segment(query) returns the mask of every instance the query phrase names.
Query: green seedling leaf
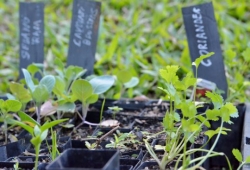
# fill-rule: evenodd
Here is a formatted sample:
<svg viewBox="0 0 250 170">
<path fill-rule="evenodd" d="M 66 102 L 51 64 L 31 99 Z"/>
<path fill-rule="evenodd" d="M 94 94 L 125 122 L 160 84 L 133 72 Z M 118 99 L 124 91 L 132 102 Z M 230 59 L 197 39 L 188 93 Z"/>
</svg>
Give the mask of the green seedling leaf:
<svg viewBox="0 0 250 170">
<path fill-rule="evenodd" d="M 41 132 L 40 128 L 38 127 L 40 126 L 35 125 L 34 130 L 34 135 L 36 136 L 40 136 Z"/>
<path fill-rule="evenodd" d="M 40 136 L 35 136 L 37 137 L 33 137 L 30 141 L 34 146 L 38 146 L 42 141 L 41 142 Z"/>
<path fill-rule="evenodd" d="M 103 93 L 105 92 L 112 87 L 115 82 L 115 80 L 113 76 L 103 75 L 105 76 L 102 76 L 96 77 L 90 80 L 89 82 L 92 86 L 94 91 L 93 93 L 98 94 L 98 95 Z"/>
<path fill-rule="evenodd" d="M 60 120 L 56 120 L 49 122 L 47 122 L 40 127 L 41 131 L 45 131 L 45 130 L 55 126 L 56 125 L 68 120 L 69 119 L 58 119 Z"/>
<path fill-rule="evenodd" d="M 53 89 L 53 92 L 58 96 L 62 96 L 65 91 L 66 86 L 65 82 L 62 77 L 56 76 L 55 79 L 55 85 Z"/>
<path fill-rule="evenodd" d="M 87 97 L 86 103 L 90 104 L 95 103 L 98 99 L 98 95 L 96 94 L 92 94 L 88 99 Z"/>
<path fill-rule="evenodd" d="M 240 162 L 244 161 L 243 160 L 241 152 L 237 149 L 233 149 L 232 152 L 235 158 Z"/>
<path fill-rule="evenodd" d="M 19 111 L 22 107 L 21 101 L 20 103 L 18 100 L 6 100 L 4 103 L 4 107 L 5 107 L 7 112 L 15 112 Z"/>
<path fill-rule="evenodd" d="M 19 111 L 18 114 L 19 118 L 20 116 L 21 121 L 28 124 L 32 127 L 36 126 L 34 125 L 40 126 L 40 124 L 27 114 L 21 111 Z"/>
<path fill-rule="evenodd" d="M 64 65 L 62 61 L 58 58 L 55 58 L 54 62 L 55 64 L 58 68 L 58 69 L 62 71 L 64 69 Z"/>
<path fill-rule="evenodd" d="M 207 91 L 206 94 L 206 96 L 210 99 L 211 99 L 215 109 L 218 109 L 222 107 L 223 103 L 223 99 L 221 95 Z"/>
<path fill-rule="evenodd" d="M 178 122 L 181 120 L 179 113 L 175 112 L 174 115 L 174 119 L 177 123 Z"/>
<path fill-rule="evenodd" d="M 67 103 L 60 104 L 58 105 L 57 110 L 60 111 L 74 113 L 75 111 L 76 105 L 72 102 L 73 103 L 69 102 L 65 102 Z"/>
<path fill-rule="evenodd" d="M 23 67 L 22 71 L 24 75 L 25 79 L 25 81 L 29 89 L 33 92 L 35 90 L 35 86 L 31 76 L 29 72 L 25 69 Z"/>
<path fill-rule="evenodd" d="M 48 129 L 47 129 L 41 133 L 40 138 L 42 142 L 45 138 L 46 140 L 46 138 L 48 134 Z"/>
<path fill-rule="evenodd" d="M 205 132 L 205 136 L 206 134 L 209 138 L 210 139 L 217 133 L 213 130 L 208 130 Z"/>
<path fill-rule="evenodd" d="M 27 71 L 30 73 L 31 73 L 32 76 L 34 76 L 36 72 L 37 73 L 40 69 L 37 65 L 33 64 L 31 64 L 27 67 Z"/>
<path fill-rule="evenodd" d="M 14 120 L 14 119 L 10 120 L 7 122 L 12 125 L 17 125 L 21 127 L 27 131 L 33 136 L 33 127 L 30 126 L 22 122 Z"/>
<path fill-rule="evenodd" d="M 84 103 L 93 93 L 93 89 L 91 84 L 88 81 L 84 80 L 80 79 L 82 80 L 75 80 L 77 81 L 73 82 L 72 89 L 72 93 L 74 97 Z"/>
<path fill-rule="evenodd" d="M 161 77 L 166 80 L 166 82 L 170 83 L 175 84 L 175 81 L 176 83 L 179 79 L 177 75 L 177 72 L 179 68 L 179 66 L 172 65 L 170 66 L 166 66 L 166 68 L 164 69 L 160 69 L 159 72 Z"/>
<path fill-rule="evenodd" d="M 248 156 L 245 160 L 246 163 L 250 163 L 250 156 Z"/>
<path fill-rule="evenodd" d="M 136 77 L 132 77 L 129 82 L 125 83 L 124 84 L 125 87 L 128 88 L 132 88 L 139 84 L 139 79 Z"/>
<path fill-rule="evenodd" d="M 45 75 L 47 76 L 43 77 L 39 83 L 39 85 L 44 85 L 47 89 L 49 93 L 51 93 L 55 85 L 55 80 L 54 76 L 50 75 Z"/>
<path fill-rule="evenodd" d="M 199 119 L 201 123 L 202 121 L 206 127 L 210 128 L 211 126 L 212 125 L 208 122 L 210 121 L 206 121 L 208 120 L 204 117 L 200 115 L 198 115 L 197 117 L 198 121 Z"/>
<path fill-rule="evenodd" d="M 197 110 L 194 102 L 185 102 L 181 104 L 180 105 L 183 116 L 191 118 L 195 116 L 197 114 Z"/>
<path fill-rule="evenodd" d="M 49 96 L 49 92 L 47 88 L 46 86 L 45 88 L 45 85 L 40 84 L 38 85 L 37 85 L 32 93 L 32 97 L 37 103 L 41 103 L 47 100 L 48 100 Z"/>
<path fill-rule="evenodd" d="M 124 84 L 125 83 L 129 82 L 131 80 L 132 76 L 132 75 L 129 70 L 120 70 L 122 71 L 118 72 L 117 76 L 116 74 L 118 80 Z"/>
<path fill-rule="evenodd" d="M 196 59 L 192 64 L 193 65 L 197 68 L 198 68 L 200 64 L 203 60 L 212 56 L 213 54 L 214 56 L 214 52 L 211 52 L 205 55 L 203 55 Z"/>
<path fill-rule="evenodd" d="M 212 110 L 208 109 L 207 111 L 206 109 L 206 116 L 208 120 L 211 120 L 216 121 L 220 119 L 218 118 L 222 115 L 220 115 L 220 110 Z"/>
<path fill-rule="evenodd" d="M 21 102 L 23 103 L 27 103 L 32 100 L 30 92 L 25 88 L 24 89 L 24 85 L 22 84 L 17 83 L 13 82 L 12 82 L 9 84 L 11 93 Z"/>
</svg>

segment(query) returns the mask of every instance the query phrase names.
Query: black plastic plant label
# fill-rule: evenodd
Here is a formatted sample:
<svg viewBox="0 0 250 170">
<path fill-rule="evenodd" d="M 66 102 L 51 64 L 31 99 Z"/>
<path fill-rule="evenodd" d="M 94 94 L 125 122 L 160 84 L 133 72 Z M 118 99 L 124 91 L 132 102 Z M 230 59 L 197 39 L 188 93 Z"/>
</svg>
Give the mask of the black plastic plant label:
<svg viewBox="0 0 250 170">
<path fill-rule="evenodd" d="M 68 65 L 74 65 L 82 67 L 87 70 L 86 75 L 84 76 L 93 74 L 93 68 L 95 60 L 95 55 L 98 36 L 99 23 L 100 15 L 100 10 L 101 4 L 102 3 L 93 1 L 85 0 L 74 0 L 73 9 L 73 13 L 72 18 L 70 35 L 69 48 L 67 62 Z"/>
<path fill-rule="evenodd" d="M 203 60 L 198 69 L 198 77 L 216 83 L 217 87 L 225 93 L 221 95 L 225 98 L 227 97 L 227 89 L 228 89 L 223 59 L 222 54 L 216 20 L 215 19 L 213 7 L 212 3 L 204 3 L 204 4 L 193 6 L 183 8 L 182 11 L 185 27 L 192 62 L 201 55 L 205 55 L 210 52 L 216 53 L 211 57 Z"/>
<path fill-rule="evenodd" d="M 27 66 L 33 63 L 43 63 L 44 59 L 44 3 L 24 2 L 20 2 L 19 7 L 19 37 L 20 51 L 19 49 L 20 55 L 19 78 L 24 78 L 23 74 L 21 70 L 23 68 L 27 68 Z"/>
</svg>

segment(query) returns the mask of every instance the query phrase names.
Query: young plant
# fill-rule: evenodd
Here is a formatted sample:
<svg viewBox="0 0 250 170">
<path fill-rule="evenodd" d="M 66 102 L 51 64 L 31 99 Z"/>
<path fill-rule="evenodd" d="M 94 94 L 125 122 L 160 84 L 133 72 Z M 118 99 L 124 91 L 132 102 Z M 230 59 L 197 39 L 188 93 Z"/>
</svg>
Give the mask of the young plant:
<svg viewBox="0 0 250 170">
<path fill-rule="evenodd" d="M 241 152 L 237 149 L 233 149 L 232 152 L 235 157 L 240 163 L 239 167 L 236 169 L 239 170 L 244 166 L 242 165 L 249 164 L 250 164 L 250 155 L 247 157 L 246 158 L 243 162 L 243 158 Z"/>
<path fill-rule="evenodd" d="M 78 125 L 79 128 L 82 124 L 87 123 L 89 123 L 85 121 L 86 118 L 89 105 L 90 104 L 94 103 L 98 100 L 98 96 L 103 93 L 107 91 L 114 83 L 114 78 L 111 76 L 100 76 L 94 78 L 89 81 L 81 79 L 79 79 L 73 82 L 71 89 L 72 91 L 72 97 L 73 101 L 79 100 L 82 104 L 82 113 L 81 120 L 82 118 L 82 123 Z"/>
<path fill-rule="evenodd" d="M 36 108 L 37 122 L 40 123 L 40 117 L 41 107 L 42 103 L 48 100 L 49 99 L 55 84 L 55 80 L 54 76 L 50 75 L 47 75 L 42 78 L 39 83 L 40 84 L 35 85 L 30 74 L 26 69 L 22 69 L 25 79 L 26 85 L 27 85 L 30 92 L 32 98 L 36 105 Z"/>
<path fill-rule="evenodd" d="M 41 143 L 46 139 L 48 134 L 48 130 L 56 125 L 68 120 L 69 119 L 64 119 L 56 120 L 49 122 L 47 122 L 42 125 L 37 121 L 36 121 L 28 115 L 26 113 L 19 111 L 18 114 L 19 118 L 20 116 L 20 121 L 12 119 L 9 120 L 9 124 L 13 125 L 17 125 L 21 127 L 27 131 L 28 132 L 29 132 L 32 137 L 30 141 L 33 145 L 35 149 L 36 158 L 35 161 L 35 165 L 34 169 L 37 170 L 38 164 L 38 160 Z"/>
<path fill-rule="evenodd" d="M 115 119 L 115 117 L 118 112 L 123 110 L 124 109 L 117 106 L 112 106 L 114 107 L 108 107 L 109 110 L 111 110 L 113 119 Z"/>
<path fill-rule="evenodd" d="M 0 100 L 0 122 L 3 122 L 4 124 L 5 141 L 5 144 L 7 144 L 8 135 L 7 133 L 9 121 L 13 118 L 12 112 L 16 112 L 21 111 L 19 110 L 23 107 L 22 106 L 21 102 L 17 101 L 18 100 L 13 100 L 9 99 L 5 101 L 1 99 Z"/>
<path fill-rule="evenodd" d="M 198 114 L 195 99 L 196 86 L 197 74 L 195 79 L 190 72 L 180 81 L 177 75 L 178 66 L 168 66 L 164 69 L 161 69 L 160 72 L 161 77 L 165 80 L 165 88 L 160 87 L 158 88 L 166 93 L 166 97 L 170 103 L 170 109 L 167 111 L 163 120 L 164 131 L 162 133 L 166 133 L 166 145 L 164 151 L 164 155 L 161 160 L 157 157 L 153 149 L 145 139 L 146 148 L 159 165 L 161 170 L 164 170 L 167 165 L 174 160 L 177 160 L 176 169 L 181 159 L 182 161 L 182 166 L 178 169 L 195 169 L 199 167 L 207 158 L 218 155 L 225 155 L 222 153 L 218 153 L 213 151 L 218 141 L 221 134 L 226 134 L 230 130 L 223 127 L 223 122 L 231 123 L 230 118 L 232 117 L 234 118 L 238 116 L 237 109 L 233 104 L 224 102 L 221 96 L 213 92 L 207 92 L 206 97 L 211 100 L 214 106 L 214 109 L 209 109 L 204 113 Z M 194 143 L 195 139 L 199 134 L 203 126 L 210 128 L 211 126 L 209 121 L 213 121 L 221 119 L 221 125 L 218 129 L 214 130 L 209 130 L 204 133 L 211 139 L 215 135 L 217 135 L 216 139 L 212 147 L 208 150 L 200 148 L 187 150 L 187 143 Z M 187 100 L 186 97 L 186 92 L 189 87 L 194 87 L 194 97 Z M 200 151 L 207 152 L 204 156 L 191 160 L 191 154 Z M 202 56 L 193 63 L 196 67 L 196 71 L 201 61 L 206 58 L 212 55 L 211 53 L 205 56 Z M 176 111 L 177 109 L 181 110 L 182 118 Z M 175 126 L 178 122 L 182 123 L 178 126 Z"/>
</svg>

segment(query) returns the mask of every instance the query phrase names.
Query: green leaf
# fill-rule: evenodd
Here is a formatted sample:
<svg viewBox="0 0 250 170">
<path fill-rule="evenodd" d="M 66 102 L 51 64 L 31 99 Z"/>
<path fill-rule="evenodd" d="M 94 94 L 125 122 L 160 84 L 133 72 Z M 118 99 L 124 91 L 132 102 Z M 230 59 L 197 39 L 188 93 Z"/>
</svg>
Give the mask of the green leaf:
<svg viewBox="0 0 250 170">
<path fill-rule="evenodd" d="M 218 118 L 222 115 L 220 115 L 220 110 L 212 110 L 208 109 L 207 111 L 206 109 L 206 116 L 208 120 L 211 120 L 216 121 L 220 119 Z"/>
<path fill-rule="evenodd" d="M 63 78 L 59 76 L 56 76 L 55 79 L 55 85 L 53 89 L 53 92 L 58 96 L 62 96 L 65 91 L 66 86 L 65 82 Z"/>
<path fill-rule="evenodd" d="M 86 103 L 89 104 L 95 103 L 98 99 L 98 95 L 96 94 L 92 94 L 88 99 L 87 97 Z"/>
<path fill-rule="evenodd" d="M 193 65 L 197 67 L 195 68 L 198 68 L 200 64 L 203 60 L 212 56 L 213 54 L 214 56 L 214 52 L 211 52 L 205 55 L 203 55 L 196 59 L 192 64 Z"/>
<path fill-rule="evenodd" d="M 215 109 L 218 109 L 222 107 L 223 103 L 223 99 L 221 95 L 214 93 L 213 93 L 209 91 L 208 92 L 207 90 L 206 95 L 209 99 L 211 99 Z"/>
<path fill-rule="evenodd" d="M 43 77 L 39 83 L 39 85 L 44 85 L 47 89 L 49 93 L 51 93 L 55 85 L 55 80 L 54 76 L 50 75 L 45 75 L 47 76 Z"/>
<path fill-rule="evenodd" d="M 217 133 L 213 130 L 208 130 L 205 132 L 205 136 L 206 134 L 209 138 L 210 139 Z"/>
<path fill-rule="evenodd" d="M 40 126 L 35 125 L 34 130 L 34 135 L 36 136 L 40 136 L 41 132 L 40 128 L 38 127 Z"/>
<path fill-rule="evenodd" d="M 34 146 L 38 146 L 42 141 L 41 142 L 40 136 L 35 136 L 37 137 L 33 137 L 30 141 Z"/>
<path fill-rule="evenodd" d="M 46 138 L 48 134 L 48 129 L 47 129 L 41 133 L 40 138 L 42 142 L 45 138 L 46 140 Z"/>
<path fill-rule="evenodd" d="M 4 105 L 6 109 L 7 112 L 15 112 L 19 111 L 22 107 L 22 106 L 21 102 L 20 102 L 16 100 L 6 100 L 4 103 Z"/>
<path fill-rule="evenodd" d="M 19 110 L 18 115 L 20 118 L 22 122 L 27 123 L 29 122 L 29 125 L 32 127 L 36 126 L 34 125 L 40 126 L 40 124 L 27 114 L 21 111 L 20 112 Z"/>
<path fill-rule="evenodd" d="M 73 82 L 72 89 L 72 93 L 74 97 L 82 102 L 84 102 L 93 94 L 93 90 L 92 86 L 89 82 L 85 80 L 80 79 Z"/>
<path fill-rule="evenodd" d="M 34 91 L 32 93 L 32 97 L 35 101 L 36 102 L 41 104 L 42 103 L 47 100 L 48 100 L 49 96 L 49 92 L 47 88 L 46 89 L 45 85 L 39 84 L 39 85 L 35 87 Z"/>
<path fill-rule="evenodd" d="M 200 115 L 198 115 L 197 117 L 198 121 L 199 119 L 201 123 L 202 121 L 206 127 L 210 128 L 211 126 L 212 125 L 208 122 L 210 121 L 206 121 L 208 120 L 204 117 Z"/>
<path fill-rule="evenodd" d="M 175 82 L 179 80 L 179 79 L 177 75 L 177 71 L 179 70 L 179 66 L 173 65 L 169 66 L 165 66 L 167 67 L 164 69 L 160 69 L 159 72 L 161 77 L 166 80 L 166 82 L 170 83 L 175 84 Z"/>
<path fill-rule="evenodd" d="M 75 111 L 76 106 L 75 103 L 71 102 L 65 102 L 67 103 L 59 104 L 57 108 L 58 111 L 69 112 L 74 113 Z"/>
<path fill-rule="evenodd" d="M 34 83 L 30 74 L 27 70 L 23 68 L 22 71 L 24 75 L 25 79 L 25 81 L 29 89 L 33 92 L 35 88 L 35 87 Z"/>
<path fill-rule="evenodd" d="M 132 77 L 132 75 L 129 70 L 121 70 L 121 71 L 116 74 L 118 75 L 116 75 L 118 80 L 123 83 L 126 83 L 130 81 Z"/>
<path fill-rule="evenodd" d="M 10 86 L 10 90 L 15 97 L 21 102 L 23 103 L 27 103 L 32 100 L 30 92 L 25 88 L 24 89 L 24 85 L 22 84 L 17 83 L 13 82 L 12 82 L 8 85 Z"/>
<path fill-rule="evenodd" d="M 58 68 L 58 69 L 62 71 L 64 69 L 64 65 L 62 61 L 58 58 L 56 57 L 54 61 L 54 63 Z"/>
<path fill-rule="evenodd" d="M 68 120 L 69 119 L 58 119 L 60 120 L 56 120 L 49 122 L 47 122 L 40 127 L 41 131 L 45 131 L 45 130 L 55 126 L 56 125 Z"/>
<path fill-rule="evenodd" d="M 34 64 L 30 64 L 27 68 L 27 70 L 30 74 L 31 73 L 32 76 L 34 76 L 36 72 L 37 73 L 40 69 L 40 68 Z"/>
<path fill-rule="evenodd" d="M 250 156 L 248 156 L 245 160 L 246 163 L 250 163 Z"/>
<path fill-rule="evenodd" d="M 105 92 L 112 87 L 115 81 L 114 77 L 112 76 L 105 75 L 103 76 L 99 76 L 94 78 L 89 81 L 89 82 L 92 86 L 94 91 L 93 93 L 98 94 L 98 95 L 103 93 Z"/>
<path fill-rule="evenodd" d="M 181 104 L 180 105 L 183 116 L 191 118 L 195 116 L 197 114 L 197 110 L 194 102 L 185 102 Z"/>
<path fill-rule="evenodd" d="M 125 87 L 128 88 L 132 88 L 139 84 L 139 79 L 136 77 L 132 77 L 129 82 L 125 83 L 124 84 Z"/>
<path fill-rule="evenodd" d="M 241 152 L 237 149 L 233 149 L 232 152 L 235 158 L 240 162 L 242 162 L 243 161 Z"/>
<path fill-rule="evenodd" d="M 195 124 L 191 124 L 190 127 L 189 127 L 191 132 L 194 132 L 199 130 L 200 129 L 199 125 Z"/>
<path fill-rule="evenodd" d="M 21 127 L 27 131 L 33 136 L 34 136 L 33 132 L 33 128 L 26 124 L 22 122 L 18 121 L 17 121 L 13 119 L 14 120 L 9 121 L 8 123 L 12 125 L 17 125 Z"/>
<path fill-rule="evenodd" d="M 181 120 L 179 113 L 175 112 L 174 115 L 174 119 L 177 123 L 178 122 Z"/>
</svg>

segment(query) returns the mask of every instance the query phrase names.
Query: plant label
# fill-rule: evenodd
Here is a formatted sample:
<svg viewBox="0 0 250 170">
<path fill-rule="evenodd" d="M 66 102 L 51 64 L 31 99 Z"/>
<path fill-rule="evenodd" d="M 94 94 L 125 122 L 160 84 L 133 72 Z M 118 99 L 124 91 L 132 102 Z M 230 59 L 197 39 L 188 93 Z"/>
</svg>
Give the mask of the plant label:
<svg viewBox="0 0 250 170">
<path fill-rule="evenodd" d="M 22 72 L 22 68 L 27 68 L 27 66 L 33 63 L 43 63 L 44 59 L 44 3 L 38 2 L 39 3 L 29 2 L 20 2 L 19 15 L 19 32 L 20 48 L 19 53 L 20 57 L 19 76 L 20 79 L 24 77 L 24 76 Z M 38 74 L 37 76 L 35 77 L 40 78 Z"/>
<path fill-rule="evenodd" d="M 214 55 L 202 61 L 198 69 L 198 77 L 215 83 L 219 89 L 225 92 L 221 95 L 225 98 L 227 97 L 227 92 L 228 88 L 225 73 L 224 63 L 223 60 L 218 31 L 213 8 L 212 3 L 204 3 L 204 4 L 193 6 L 183 8 L 182 11 L 184 22 L 186 33 L 188 39 L 188 43 L 192 62 L 201 55 L 205 55 L 210 52 L 214 52 Z M 195 72 L 195 68 L 193 71 Z"/>
<path fill-rule="evenodd" d="M 69 46 L 67 62 L 68 65 L 76 65 L 88 70 L 87 71 L 85 75 L 86 76 L 93 74 L 93 67 L 95 59 L 96 46 L 97 42 L 99 25 L 101 3 L 99 2 L 92 1 L 86 0 L 74 0 L 71 26 Z"/>
</svg>

